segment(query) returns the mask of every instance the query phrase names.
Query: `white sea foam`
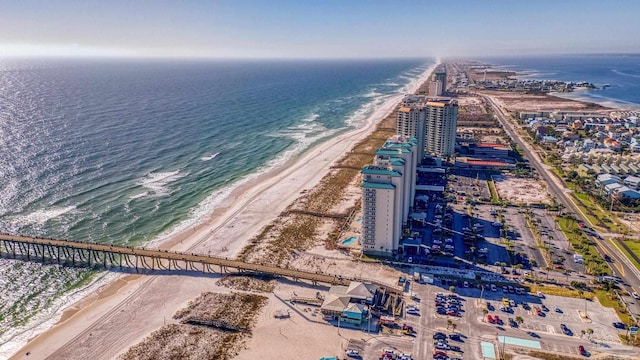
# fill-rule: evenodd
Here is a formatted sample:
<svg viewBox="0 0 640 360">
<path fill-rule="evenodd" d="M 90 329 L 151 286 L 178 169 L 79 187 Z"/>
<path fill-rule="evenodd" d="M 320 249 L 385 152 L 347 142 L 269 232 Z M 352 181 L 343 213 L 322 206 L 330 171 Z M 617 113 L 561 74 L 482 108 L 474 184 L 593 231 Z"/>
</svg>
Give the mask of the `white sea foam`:
<svg viewBox="0 0 640 360">
<path fill-rule="evenodd" d="M 373 88 L 367 93 L 363 95 L 363 97 L 370 98 L 376 97 L 382 95 L 381 93 L 377 92 L 376 93 L 376 88 Z"/>
<path fill-rule="evenodd" d="M 287 136 L 295 138 L 296 143 L 278 156 L 252 173 L 220 189 L 215 191 L 195 207 L 188 218 L 175 226 L 160 234 L 147 245 L 152 247 L 190 228 L 198 225 L 206 221 L 220 204 L 224 202 L 235 189 L 284 164 L 291 159 L 322 139 L 329 137 L 345 129 L 335 129 L 327 130 L 319 124 L 312 123 L 320 127 L 312 129 L 317 132 L 311 136 L 307 136 L 311 131 L 305 132 L 303 124 L 293 127 L 301 130 L 295 136 L 296 130 L 288 129 L 269 136 Z M 431 73 L 440 62 L 439 60 L 425 69 L 418 77 L 403 77 L 412 80 L 399 89 L 396 94 L 386 95 L 375 98 L 364 104 L 356 111 L 347 118 L 346 123 L 347 127 L 362 126 L 368 121 L 376 121 L 386 114 L 390 112 L 406 93 L 415 93 L 420 85 L 426 81 Z M 332 101 L 340 102 L 340 99 Z M 304 133 L 305 136 L 299 135 Z"/>
<path fill-rule="evenodd" d="M 145 197 L 149 195 L 149 192 L 146 191 L 144 192 L 139 193 L 129 196 L 129 199 L 137 199 Z"/>
<path fill-rule="evenodd" d="M 164 196 L 169 195 L 171 191 L 168 186 L 171 183 L 187 175 L 185 174 L 181 174 L 180 171 L 173 171 L 169 172 L 163 172 L 155 173 L 153 172 L 149 173 L 143 178 L 138 181 L 137 184 L 146 188 L 151 191 L 146 195 L 160 196 Z"/>
<path fill-rule="evenodd" d="M 320 115 L 316 113 L 312 113 L 312 114 L 308 116 L 309 117 L 303 119 L 302 121 L 308 122 L 312 122 L 316 120 L 320 117 Z"/>
<path fill-rule="evenodd" d="M 217 157 L 220 153 L 218 152 L 211 155 L 201 157 L 200 160 L 205 161 L 209 161 Z"/>
<path fill-rule="evenodd" d="M 631 74 L 614 69 L 610 71 L 620 75 L 629 77 L 640 78 L 640 75 L 632 74 Z"/>
<path fill-rule="evenodd" d="M 74 211 L 77 208 L 74 206 L 69 206 L 65 207 L 54 207 L 46 209 L 37 210 L 28 214 L 15 216 L 12 220 L 13 224 L 19 227 L 30 225 L 41 225 L 45 223 L 50 220 L 57 218 L 67 213 Z"/>
<path fill-rule="evenodd" d="M 55 299 L 49 308 L 43 311 L 38 311 L 29 321 L 26 326 L 12 327 L 0 337 L 0 359 L 7 359 L 14 354 L 27 343 L 30 339 L 54 326 L 60 319 L 66 307 L 95 292 L 101 287 L 113 281 L 120 275 L 116 273 L 105 272 L 99 274 L 95 280 L 91 284 L 59 297 L 46 293 L 46 291 L 41 294 L 41 302 L 45 302 L 50 297 Z M 55 265 L 48 265 L 32 264 L 38 268 L 34 267 L 33 271 L 39 271 Z M 4 266 L 10 265 L 16 260 L 10 260 L 0 259 L 0 269 Z M 56 280 L 49 278 L 49 281 Z"/>
</svg>

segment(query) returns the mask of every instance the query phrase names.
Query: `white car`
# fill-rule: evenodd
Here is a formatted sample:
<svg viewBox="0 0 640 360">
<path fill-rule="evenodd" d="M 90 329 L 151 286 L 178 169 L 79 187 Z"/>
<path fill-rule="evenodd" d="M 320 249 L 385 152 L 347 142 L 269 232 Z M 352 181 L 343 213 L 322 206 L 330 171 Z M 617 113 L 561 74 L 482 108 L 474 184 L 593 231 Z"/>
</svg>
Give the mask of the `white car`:
<svg viewBox="0 0 640 360">
<path fill-rule="evenodd" d="M 631 294 L 634 299 L 640 299 L 640 294 L 639 296 L 637 292 L 632 292 L 632 294 Z"/>
<path fill-rule="evenodd" d="M 346 355 L 352 357 L 359 357 L 360 355 L 358 351 L 354 349 L 350 349 L 346 350 Z"/>
</svg>

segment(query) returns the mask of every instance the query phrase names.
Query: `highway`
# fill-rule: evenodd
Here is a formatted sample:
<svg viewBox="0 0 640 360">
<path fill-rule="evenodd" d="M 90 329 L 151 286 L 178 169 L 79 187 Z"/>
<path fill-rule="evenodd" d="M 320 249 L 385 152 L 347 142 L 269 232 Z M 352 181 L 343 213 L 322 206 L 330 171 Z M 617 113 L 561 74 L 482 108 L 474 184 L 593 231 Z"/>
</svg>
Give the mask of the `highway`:
<svg viewBox="0 0 640 360">
<path fill-rule="evenodd" d="M 522 140 L 511 122 L 507 120 L 501 107 L 497 105 L 490 96 L 479 94 L 485 101 L 491 105 L 497 118 L 505 130 L 518 146 L 523 149 L 525 156 L 541 177 L 545 180 L 548 185 L 548 191 L 567 209 L 574 213 L 575 217 L 589 225 L 602 237 L 608 234 L 598 231 L 596 225 L 592 224 L 577 205 L 573 201 L 570 194 L 570 190 L 560 186 L 554 177 L 555 175 L 546 169 L 540 158 L 527 142 Z M 615 275 L 623 278 L 628 285 L 632 288 L 631 291 L 636 291 L 640 290 L 640 273 L 627 258 L 624 254 L 622 254 L 608 240 L 599 240 L 594 237 L 597 249 L 602 255 L 607 254 L 613 261 L 609 264 Z M 630 297 L 626 297 L 625 300 L 630 306 L 631 311 L 637 319 L 640 318 L 640 305 Z"/>
</svg>

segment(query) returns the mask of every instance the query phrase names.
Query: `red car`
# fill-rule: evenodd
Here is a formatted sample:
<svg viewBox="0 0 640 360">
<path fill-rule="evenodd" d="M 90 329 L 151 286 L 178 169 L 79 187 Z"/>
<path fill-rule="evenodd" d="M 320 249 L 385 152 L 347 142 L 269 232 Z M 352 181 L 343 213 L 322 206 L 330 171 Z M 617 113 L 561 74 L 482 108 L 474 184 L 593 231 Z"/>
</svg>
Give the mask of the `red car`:
<svg viewBox="0 0 640 360">
<path fill-rule="evenodd" d="M 584 356 L 588 356 L 588 354 L 585 348 L 583 347 L 585 346 L 580 345 L 578 348 L 580 355 Z"/>
<path fill-rule="evenodd" d="M 494 324 L 495 322 L 495 321 L 492 315 L 487 315 L 487 320 L 489 323 Z"/>
</svg>

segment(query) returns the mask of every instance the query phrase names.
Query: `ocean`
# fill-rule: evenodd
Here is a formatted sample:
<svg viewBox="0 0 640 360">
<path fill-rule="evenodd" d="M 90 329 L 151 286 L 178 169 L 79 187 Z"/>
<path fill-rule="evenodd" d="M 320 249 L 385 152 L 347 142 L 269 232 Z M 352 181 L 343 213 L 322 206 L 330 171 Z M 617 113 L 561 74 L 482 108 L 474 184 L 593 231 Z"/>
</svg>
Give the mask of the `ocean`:
<svg viewBox="0 0 640 360">
<path fill-rule="evenodd" d="M 356 127 L 389 98 L 405 92 L 409 83 L 434 64 L 435 60 L 217 61 L 104 60 L 32 60 L 0 59 L 0 232 L 5 233 L 134 246 L 164 238 L 203 220 L 235 186 L 300 154 L 309 147 L 349 128 Z M 86 270 L 0 259 L 0 358 L 30 334 L 23 331 L 51 317 L 65 302 L 69 292 L 85 282 L 90 273 Z"/>
<path fill-rule="evenodd" d="M 522 57 L 482 58 L 483 62 L 495 64 L 502 68 L 525 72 L 522 78 L 542 79 L 579 82 L 584 81 L 592 83 L 601 89 L 583 90 L 558 95 L 563 97 L 600 104 L 609 107 L 640 110 L 640 54 L 619 55 L 577 55 Z M 602 85 L 611 85 L 603 90 Z"/>
</svg>

